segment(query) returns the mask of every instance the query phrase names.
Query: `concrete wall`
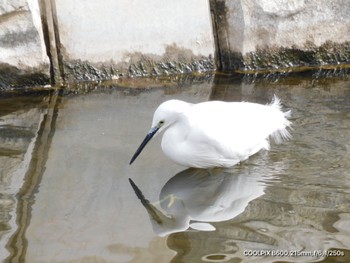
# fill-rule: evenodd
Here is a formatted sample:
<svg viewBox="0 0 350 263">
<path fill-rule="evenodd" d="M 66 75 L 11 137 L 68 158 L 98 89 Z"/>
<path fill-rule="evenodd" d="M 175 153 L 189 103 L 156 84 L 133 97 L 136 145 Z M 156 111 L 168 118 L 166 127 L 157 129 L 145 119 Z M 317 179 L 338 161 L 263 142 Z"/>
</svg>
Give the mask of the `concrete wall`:
<svg viewBox="0 0 350 263">
<path fill-rule="evenodd" d="M 215 70 L 215 66 L 222 70 L 246 70 L 275 69 L 345 63 L 350 61 L 350 1 L 346 0 L 268 0 L 193 0 L 189 1 L 183 0 L 164 1 L 158 0 L 107 0 L 103 1 L 93 0 L 76 1 L 66 0 L 9 0 L 0 2 L 0 87 L 21 85 L 20 78 L 28 82 L 27 76 L 32 76 L 32 83 L 48 82 L 49 75 L 57 84 L 65 81 L 96 80 L 115 78 L 123 76 L 151 76 L 210 71 Z"/>
<path fill-rule="evenodd" d="M 52 80 L 59 84 L 65 81 L 94 80 L 117 78 L 121 76 L 142 76 L 198 72 L 214 70 L 214 41 L 211 22 L 209 2 L 200 0 L 183 0 L 169 1 L 165 4 L 160 0 L 106 0 L 102 2 L 97 0 L 72 1 L 68 0 L 10 0 L 0 3 L 0 65 L 6 65 L 6 70 L 0 71 L 0 82 L 4 86 L 12 84 L 14 74 L 7 74 L 9 66 L 20 75 L 37 71 L 42 72 L 48 77 L 50 68 Z M 51 68 L 48 59 L 50 57 Z"/>
</svg>

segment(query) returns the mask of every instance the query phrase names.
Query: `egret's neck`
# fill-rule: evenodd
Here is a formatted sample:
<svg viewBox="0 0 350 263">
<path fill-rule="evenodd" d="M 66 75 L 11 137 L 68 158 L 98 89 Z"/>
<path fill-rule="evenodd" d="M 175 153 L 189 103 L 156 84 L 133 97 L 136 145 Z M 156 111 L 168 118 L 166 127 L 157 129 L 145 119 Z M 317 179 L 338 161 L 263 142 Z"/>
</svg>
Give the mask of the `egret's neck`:
<svg viewBox="0 0 350 263">
<path fill-rule="evenodd" d="M 186 153 L 187 149 L 185 142 L 188 135 L 189 127 L 185 124 L 181 118 L 180 118 L 166 130 L 165 131 L 162 140 L 161 145 L 163 152 L 171 159 L 175 160 L 175 162 L 179 163 L 183 163 L 181 159 L 181 157 L 189 153 Z"/>
</svg>

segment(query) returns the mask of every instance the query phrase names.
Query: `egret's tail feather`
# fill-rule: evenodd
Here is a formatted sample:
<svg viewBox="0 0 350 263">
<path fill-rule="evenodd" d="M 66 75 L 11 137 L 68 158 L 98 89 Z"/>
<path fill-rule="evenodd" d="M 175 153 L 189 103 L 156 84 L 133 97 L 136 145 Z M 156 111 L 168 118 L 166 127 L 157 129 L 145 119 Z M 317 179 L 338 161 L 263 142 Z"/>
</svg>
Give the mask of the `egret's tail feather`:
<svg viewBox="0 0 350 263">
<path fill-rule="evenodd" d="M 281 100 L 274 94 L 274 96 L 270 104 L 268 105 L 273 107 L 281 110 L 282 106 L 281 104 Z"/>
<path fill-rule="evenodd" d="M 292 113 L 291 110 L 284 112 L 282 110 L 281 100 L 275 95 L 274 96 L 270 105 L 271 106 L 280 110 L 283 114 L 283 121 L 281 127 L 275 131 L 272 135 L 272 136 L 276 143 L 281 143 L 281 142 L 289 140 L 292 137 L 288 129 L 292 129 L 291 128 L 292 123 L 288 120 L 291 116 Z"/>
<path fill-rule="evenodd" d="M 290 133 L 287 129 L 288 128 L 283 128 L 285 129 L 280 129 L 274 132 L 272 135 L 273 138 L 276 143 L 283 143 L 281 142 L 286 141 L 288 140 L 292 138 L 290 137 L 292 137 Z"/>
</svg>

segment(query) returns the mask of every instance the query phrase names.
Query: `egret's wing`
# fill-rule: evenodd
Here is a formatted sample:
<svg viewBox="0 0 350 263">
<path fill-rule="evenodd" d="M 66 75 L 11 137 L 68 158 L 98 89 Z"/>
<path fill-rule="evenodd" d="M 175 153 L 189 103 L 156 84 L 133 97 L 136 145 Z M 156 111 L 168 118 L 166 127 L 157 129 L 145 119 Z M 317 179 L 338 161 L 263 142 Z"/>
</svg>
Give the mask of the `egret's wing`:
<svg viewBox="0 0 350 263">
<path fill-rule="evenodd" d="M 238 154 L 232 153 L 231 148 L 224 144 L 222 140 L 212 136 L 208 130 L 204 130 L 199 126 L 192 128 L 188 134 L 185 142 L 182 144 L 186 146 L 184 150 L 187 154 L 187 162 L 193 167 L 201 167 L 201 168 L 217 166 L 222 166 L 226 167 L 235 165 L 241 161 Z"/>
<path fill-rule="evenodd" d="M 210 150 L 222 155 L 225 158 L 236 158 L 240 160 L 244 160 L 250 155 L 256 152 L 262 148 L 268 148 L 269 146 L 267 139 L 271 134 L 277 139 L 287 138 L 289 134 L 286 128 L 288 121 L 282 111 L 277 107 L 269 105 L 263 105 L 252 103 L 242 103 L 209 102 L 196 105 L 191 112 L 189 121 L 191 126 L 190 132 L 188 138 L 194 142 L 200 144 L 204 144 L 202 148 Z"/>
</svg>

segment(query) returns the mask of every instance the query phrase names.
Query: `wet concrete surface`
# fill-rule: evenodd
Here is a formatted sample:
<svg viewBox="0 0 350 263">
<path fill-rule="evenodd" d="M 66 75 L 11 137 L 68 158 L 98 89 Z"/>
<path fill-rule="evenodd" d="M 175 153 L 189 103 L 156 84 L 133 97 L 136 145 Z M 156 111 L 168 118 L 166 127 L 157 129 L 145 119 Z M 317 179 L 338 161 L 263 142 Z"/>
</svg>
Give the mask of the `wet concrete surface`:
<svg viewBox="0 0 350 263">
<path fill-rule="evenodd" d="M 350 185 L 349 181 L 350 97 L 350 78 L 345 74 L 337 76 L 297 74 L 288 76 L 218 75 L 200 80 L 186 79 L 167 82 L 147 79 L 136 79 L 124 85 L 84 84 L 64 90 L 53 90 L 13 96 L 3 93 L 0 102 L 0 162 L 2 167 L 0 182 L 0 262 L 276 262 L 348 262 L 350 258 Z M 211 171 L 181 167 L 168 160 L 161 151 L 160 142 L 162 136 L 157 136 L 145 149 L 132 166 L 127 163 L 150 127 L 153 111 L 163 101 L 175 98 L 193 102 L 212 100 L 270 102 L 274 94 L 280 97 L 286 110 L 292 109 L 293 139 L 282 144 L 272 144 L 271 152 L 260 152 L 228 173 L 219 169 Z"/>
</svg>

